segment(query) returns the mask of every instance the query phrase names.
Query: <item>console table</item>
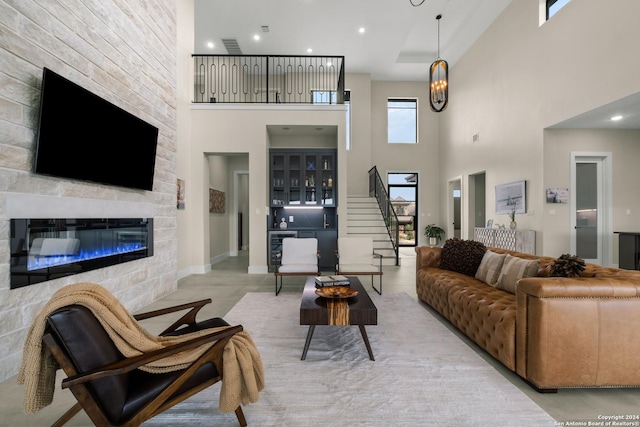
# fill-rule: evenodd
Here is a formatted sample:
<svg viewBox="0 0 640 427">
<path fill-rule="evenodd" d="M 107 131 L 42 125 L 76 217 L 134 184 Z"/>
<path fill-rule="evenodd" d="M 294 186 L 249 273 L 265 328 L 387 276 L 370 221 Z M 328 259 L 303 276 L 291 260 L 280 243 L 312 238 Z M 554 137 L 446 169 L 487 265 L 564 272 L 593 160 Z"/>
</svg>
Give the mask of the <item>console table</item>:
<svg viewBox="0 0 640 427">
<path fill-rule="evenodd" d="M 536 245 L 535 238 L 535 230 L 520 230 L 485 228 L 481 227 L 475 227 L 474 232 L 474 240 L 481 242 L 488 247 L 492 247 L 516 251 L 529 254 L 535 254 Z"/>
</svg>

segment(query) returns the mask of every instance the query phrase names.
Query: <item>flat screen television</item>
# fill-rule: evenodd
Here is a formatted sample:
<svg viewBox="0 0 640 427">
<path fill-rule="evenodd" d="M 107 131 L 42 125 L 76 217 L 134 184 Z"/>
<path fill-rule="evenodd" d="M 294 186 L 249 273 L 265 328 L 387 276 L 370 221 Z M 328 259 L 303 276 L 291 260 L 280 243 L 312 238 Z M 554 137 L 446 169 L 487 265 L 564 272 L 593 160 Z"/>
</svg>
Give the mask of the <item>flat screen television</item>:
<svg viewBox="0 0 640 427">
<path fill-rule="evenodd" d="M 34 173 L 93 182 L 135 189 L 152 190 L 158 137 L 158 128 L 144 121 L 130 113 L 48 69 L 44 68 L 34 162 Z"/>
</svg>

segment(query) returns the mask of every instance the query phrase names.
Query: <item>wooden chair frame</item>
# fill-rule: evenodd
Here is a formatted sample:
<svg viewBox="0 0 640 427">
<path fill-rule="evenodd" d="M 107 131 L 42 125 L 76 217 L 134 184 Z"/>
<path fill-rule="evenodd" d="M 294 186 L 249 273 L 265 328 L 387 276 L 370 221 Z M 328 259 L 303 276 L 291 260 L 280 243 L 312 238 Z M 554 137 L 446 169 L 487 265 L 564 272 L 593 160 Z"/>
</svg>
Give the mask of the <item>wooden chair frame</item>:
<svg viewBox="0 0 640 427">
<path fill-rule="evenodd" d="M 206 343 L 215 342 L 206 352 L 195 361 L 158 395 L 132 417 L 124 426 L 137 426 L 221 380 L 223 375 L 222 359 L 224 347 L 232 336 L 244 329 L 238 325 L 155 351 L 132 357 L 79 374 L 63 347 L 48 330 L 43 337 L 43 341 L 67 376 L 62 382 L 62 388 L 68 388 L 76 398 L 78 402 L 57 420 L 52 426 L 62 426 L 83 409 L 96 426 L 113 426 L 86 385 L 87 382 L 101 378 L 127 373 L 149 363 L 183 351 L 198 347 Z M 212 301 L 208 299 L 138 314 L 133 317 L 140 320 L 158 316 L 192 308 L 160 335 L 175 332 L 179 333 L 179 326 L 197 327 L 195 320 L 196 314 L 206 304 Z M 177 396 L 172 396 L 201 366 L 210 362 L 214 363 L 220 375 L 210 379 L 192 388 Z M 248 426 L 240 405 L 235 411 L 239 424 L 243 427 Z"/>
</svg>

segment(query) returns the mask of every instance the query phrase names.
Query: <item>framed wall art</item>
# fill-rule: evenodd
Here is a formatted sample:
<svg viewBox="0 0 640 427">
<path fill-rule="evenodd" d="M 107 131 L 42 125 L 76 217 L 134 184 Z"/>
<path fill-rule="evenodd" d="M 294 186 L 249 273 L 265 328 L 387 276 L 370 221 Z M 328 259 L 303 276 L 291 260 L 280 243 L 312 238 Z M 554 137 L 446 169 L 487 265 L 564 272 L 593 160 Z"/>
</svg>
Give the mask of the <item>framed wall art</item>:
<svg viewBox="0 0 640 427">
<path fill-rule="evenodd" d="M 185 181 L 181 179 L 177 179 L 177 209 L 180 210 L 184 210 L 185 208 Z"/>
<path fill-rule="evenodd" d="M 495 186 L 495 209 L 497 214 L 508 214 L 515 210 L 516 213 L 521 214 L 526 213 L 526 185 L 524 180 Z"/>
<path fill-rule="evenodd" d="M 225 213 L 225 193 L 214 189 L 209 189 L 209 209 L 210 213 Z"/>
<path fill-rule="evenodd" d="M 569 188 L 548 188 L 546 191 L 546 199 L 547 203 L 563 203 L 565 204 L 569 202 Z"/>
</svg>

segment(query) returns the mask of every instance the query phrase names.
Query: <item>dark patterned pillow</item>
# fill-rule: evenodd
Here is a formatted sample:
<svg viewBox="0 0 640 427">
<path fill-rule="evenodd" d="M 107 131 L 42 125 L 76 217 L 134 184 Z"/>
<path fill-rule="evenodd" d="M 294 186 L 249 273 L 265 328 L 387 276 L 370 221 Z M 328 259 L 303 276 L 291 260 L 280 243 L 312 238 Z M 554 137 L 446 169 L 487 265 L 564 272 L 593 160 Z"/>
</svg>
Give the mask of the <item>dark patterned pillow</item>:
<svg viewBox="0 0 640 427">
<path fill-rule="evenodd" d="M 457 272 L 474 277 L 485 253 L 487 249 L 483 243 L 471 240 L 464 240 L 457 238 L 447 239 L 444 245 L 441 252 L 440 268 Z"/>
</svg>

